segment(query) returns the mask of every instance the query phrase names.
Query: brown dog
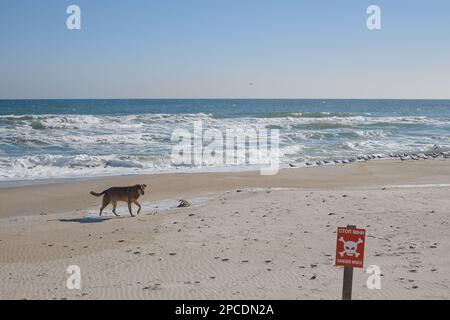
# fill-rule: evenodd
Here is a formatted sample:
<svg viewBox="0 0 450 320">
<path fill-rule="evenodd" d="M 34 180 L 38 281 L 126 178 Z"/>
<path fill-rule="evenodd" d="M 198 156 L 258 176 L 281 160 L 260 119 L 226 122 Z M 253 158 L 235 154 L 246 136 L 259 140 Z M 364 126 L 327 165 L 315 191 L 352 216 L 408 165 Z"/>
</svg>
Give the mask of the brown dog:
<svg viewBox="0 0 450 320">
<path fill-rule="evenodd" d="M 130 215 L 133 216 L 131 205 L 132 202 L 139 207 L 137 214 L 139 214 L 141 210 L 141 205 L 137 201 L 139 197 L 145 193 L 146 185 L 142 184 L 128 187 L 113 187 L 106 190 L 100 193 L 98 193 L 91 191 L 90 194 L 99 197 L 103 195 L 103 201 L 102 206 L 100 210 L 100 217 L 103 211 L 108 204 L 112 202 L 114 215 L 119 216 L 116 212 L 117 201 L 123 201 L 128 203 L 128 207 Z"/>
</svg>

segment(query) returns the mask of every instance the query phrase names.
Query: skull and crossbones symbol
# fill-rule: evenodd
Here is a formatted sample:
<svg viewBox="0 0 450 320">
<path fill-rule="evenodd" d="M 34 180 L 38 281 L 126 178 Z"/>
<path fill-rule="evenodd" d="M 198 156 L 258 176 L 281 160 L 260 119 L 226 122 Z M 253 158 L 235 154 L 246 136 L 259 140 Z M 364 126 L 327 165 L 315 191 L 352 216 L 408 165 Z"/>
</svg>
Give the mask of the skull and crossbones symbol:
<svg viewBox="0 0 450 320">
<path fill-rule="evenodd" d="M 357 252 L 358 248 L 358 245 L 363 243 L 363 240 L 360 238 L 357 242 L 353 241 L 345 241 L 343 237 L 339 237 L 341 238 L 338 240 L 344 244 L 344 251 L 343 251 L 339 253 L 342 258 L 346 253 L 349 256 L 353 256 L 357 257 L 361 254 Z"/>
</svg>

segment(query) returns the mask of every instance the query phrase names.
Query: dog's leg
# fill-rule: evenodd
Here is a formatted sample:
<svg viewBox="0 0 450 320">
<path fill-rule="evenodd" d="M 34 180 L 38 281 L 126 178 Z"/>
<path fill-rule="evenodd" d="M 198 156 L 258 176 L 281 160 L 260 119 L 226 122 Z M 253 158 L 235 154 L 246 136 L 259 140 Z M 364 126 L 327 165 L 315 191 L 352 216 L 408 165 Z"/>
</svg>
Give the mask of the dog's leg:
<svg viewBox="0 0 450 320">
<path fill-rule="evenodd" d="M 120 216 L 120 215 L 116 213 L 117 201 L 113 201 L 112 203 L 113 207 L 113 211 L 112 209 L 114 215 L 116 216 Z"/>
<path fill-rule="evenodd" d="M 100 210 L 100 216 L 102 216 L 102 213 L 106 206 L 108 206 L 109 202 L 110 204 L 110 199 L 106 196 L 104 196 L 103 199 L 102 206 Z"/>
<path fill-rule="evenodd" d="M 136 199 L 135 201 L 133 201 L 136 206 L 137 204 L 138 208 L 137 214 L 139 215 L 141 210 L 141 206 Z"/>
<path fill-rule="evenodd" d="M 131 201 L 129 199 L 128 203 L 128 207 L 129 211 L 131 217 L 133 217 L 132 209 L 131 205 Z"/>
</svg>

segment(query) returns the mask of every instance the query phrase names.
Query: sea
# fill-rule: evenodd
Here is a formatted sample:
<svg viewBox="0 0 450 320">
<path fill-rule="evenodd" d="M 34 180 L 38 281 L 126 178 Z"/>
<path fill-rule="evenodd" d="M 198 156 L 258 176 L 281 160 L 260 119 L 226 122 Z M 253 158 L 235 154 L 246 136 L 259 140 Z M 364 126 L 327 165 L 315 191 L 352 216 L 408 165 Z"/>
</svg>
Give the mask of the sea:
<svg viewBox="0 0 450 320">
<path fill-rule="evenodd" d="M 302 167 L 305 163 L 323 160 L 346 159 L 363 155 L 427 152 L 438 149 L 445 151 L 450 150 L 450 100 L 377 100 L 275 99 L 271 100 L 251 99 L 204 99 L 200 100 L 184 99 L 124 99 L 118 100 L 99 99 L 95 100 L 0 100 L 0 185 L 22 182 L 43 181 L 60 179 L 86 178 L 116 175 L 149 174 L 172 172 L 247 170 L 252 164 L 228 165 L 221 163 L 203 165 L 184 163 L 174 163 L 172 155 L 174 148 L 181 141 L 174 139 L 174 133 L 180 130 L 193 132 L 195 123 L 201 122 L 203 131 L 212 129 L 225 135 L 227 131 L 236 128 L 261 132 L 275 130 L 279 132 L 279 159 L 281 167 L 294 166 Z"/>
</svg>

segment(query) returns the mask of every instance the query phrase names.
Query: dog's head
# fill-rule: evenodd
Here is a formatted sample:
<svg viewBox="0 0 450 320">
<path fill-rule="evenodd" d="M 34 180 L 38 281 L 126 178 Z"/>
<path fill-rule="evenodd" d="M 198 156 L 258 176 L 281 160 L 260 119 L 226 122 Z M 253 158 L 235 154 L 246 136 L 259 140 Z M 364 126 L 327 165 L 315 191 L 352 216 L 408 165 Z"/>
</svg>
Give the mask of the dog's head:
<svg viewBox="0 0 450 320">
<path fill-rule="evenodd" d="M 143 184 L 137 186 L 138 188 L 139 193 L 142 195 L 146 194 L 145 193 L 145 189 L 147 188 L 147 185 Z"/>
</svg>

